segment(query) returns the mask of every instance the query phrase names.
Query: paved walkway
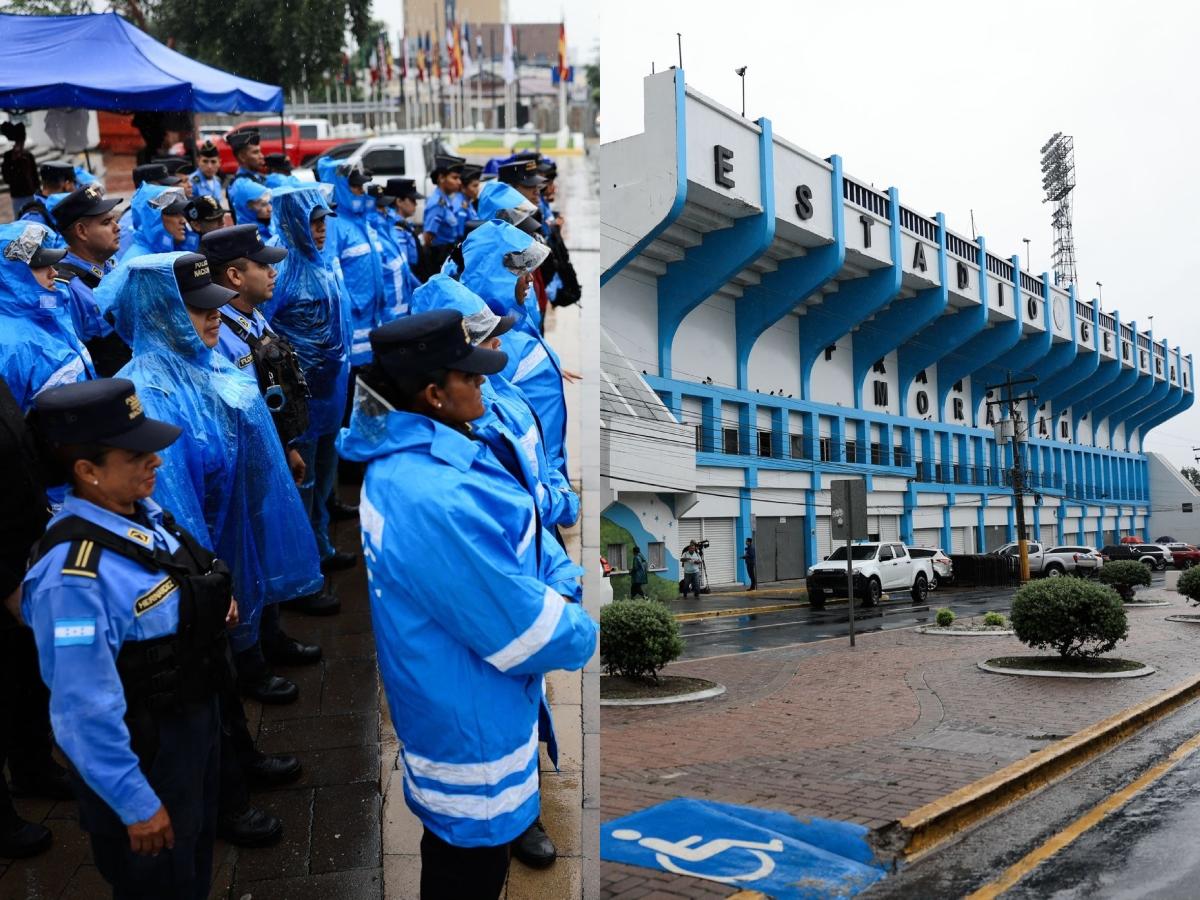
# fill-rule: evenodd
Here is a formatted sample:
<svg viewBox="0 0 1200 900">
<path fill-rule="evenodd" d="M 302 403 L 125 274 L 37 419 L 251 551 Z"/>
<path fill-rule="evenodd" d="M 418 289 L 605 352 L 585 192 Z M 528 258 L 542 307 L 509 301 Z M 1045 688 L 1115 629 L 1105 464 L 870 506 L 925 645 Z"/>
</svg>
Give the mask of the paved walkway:
<svg viewBox="0 0 1200 900">
<path fill-rule="evenodd" d="M 604 709 L 601 789 L 605 821 L 683 795 L 858 822 L 874 829 L 1109 715 L 1156 694 L 1197 673 L 1200 626 L 1166 622 L 1164 616 L 1191 608 L 1173 593 L 1174 606 L 1129 611 L 1130 639 L 1111 654 L 1146 661 L 1159 670 L 1150 677 L 1112 681 L 1017 678 L 982 673 L 975 664 L 986 657 L 1032 652 L 1013 637 L 960 638 L 924 636 L 911 629 L 861 635 L 853 651 L 845 639 L 671 665 L 669 673 L 707 678 L 727 685 L 726 695 L 705 702 L 665 707 Z M 716 884 L 607 862 L 602 865 L 603 896 L 622 899 L 726 896 L 734 891 Z"/>
</svg>

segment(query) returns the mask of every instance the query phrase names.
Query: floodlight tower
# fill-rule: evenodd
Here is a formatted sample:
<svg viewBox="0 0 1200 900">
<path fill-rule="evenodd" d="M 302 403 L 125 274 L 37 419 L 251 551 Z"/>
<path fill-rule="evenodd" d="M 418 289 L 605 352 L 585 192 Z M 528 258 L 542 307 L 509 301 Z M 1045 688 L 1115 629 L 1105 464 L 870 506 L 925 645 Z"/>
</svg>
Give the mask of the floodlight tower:
<svg viewBox="0 0 1200 900">
<path fill-rule="evenodd" d="M 1071 216 L 1071 205 L 1070 194 L 1075 186 L 1075 173 L 1073 153 L 1073 137 L 1057 132 L 1041 147 L 1042 185 L 1046 195 L 1043 201 L 1055 203 L 1052 221 L 1054 236 L 1053 264 L 1056 283 L 1065 287 L 1076 282 L 1077 278 Z"/>
</svg>

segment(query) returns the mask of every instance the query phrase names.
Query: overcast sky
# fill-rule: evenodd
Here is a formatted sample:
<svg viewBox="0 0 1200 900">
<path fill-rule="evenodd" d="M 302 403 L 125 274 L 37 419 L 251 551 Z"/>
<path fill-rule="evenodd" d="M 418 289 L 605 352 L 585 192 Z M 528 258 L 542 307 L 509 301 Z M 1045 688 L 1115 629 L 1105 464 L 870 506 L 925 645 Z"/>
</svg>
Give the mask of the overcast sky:
<svg viewBox="0 0 1200 900">
<path fill-rule="evenodd" d="M 1003 257 L 1026 253 L 1022 238 L 1031 238 L 1032 270 L 1038 274 L 1051 268 L 1051 205 L 1042 203 L 1039 147 L 1057 130 L 1075 138 L 1074 235 L 1081 296 L 1094 298 L 1102 281 L 1104 311 L 1119 310 L 1143 329 L 1154 314 L 1154 332 L 1187 352 L 1200 353 L 1200 304 L 1187 268 L 1200 258 L 1200 131 L 1197 41 L 1200 11 L 1190 5 L 1151 0 L 1138 3 L 1010 0 L 1004 4 L 939 1 L 844 0 L 840 3 L 688 0 L 605 0 L 602 19 L 602 136 L 605 142 L 642 131 L 642 77 L 677 62 L 676 32 L 683 32 L 683 64 L 688 84 L 736 111 L 741 103 L 736 66 L 746 65 L 746 116 L 771 118 L 775 133 L 820 156 L 841 154 L 846 173 L 882 189 L 895 185 L 905 206 L 927 215 L 944 212 L 950 229 L 971 236 L 971 209 L 990 250 Z M 1164 452 L 1178 465 L 1194 464 L 1192 446 L 1200 446 L 1199 404 L 1151 432 L 1146 449 Z"/>
<path fill-rule="evenodd" d="M 599 0 L 559 0 L 555 2 L 540 0 L 508 0 L 510 20 L 514 23 L 537 23 L 565 21 L 568 44 L 568 53 L 572 62 L 581 65 L 594 62 L 599 52 Z M 372 10 L 374 17 L 387 23 L 395 41 L 395 36 L 403 27 L 403 13 L 405 0 L 373 0 Z M 431 0 L 422 0 L 428 9 Z"/>
</svg>

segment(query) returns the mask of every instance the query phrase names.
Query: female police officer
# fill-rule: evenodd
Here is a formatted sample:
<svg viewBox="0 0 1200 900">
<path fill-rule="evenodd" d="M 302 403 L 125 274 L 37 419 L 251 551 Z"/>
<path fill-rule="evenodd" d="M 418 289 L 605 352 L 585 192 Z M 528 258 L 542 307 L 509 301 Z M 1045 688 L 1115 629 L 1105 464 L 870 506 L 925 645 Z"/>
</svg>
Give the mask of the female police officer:
<svg viewBox="0 0 1200 900">
<path fill-rule="evenodd" d="M 508 865 L 508 844 L 530 826 L 538 815 L 538 723 L 544 673 L 559 668 L 581 669 L 595 648 L 598 627 L 583 609 L 540 575 L 542 537 L 534 499 L 482 442 L 471 439 L 470 423 L 485 413 L 480 387 L 482 375 L 499 371 L 507 360 L 502 352 L 473 347 L 460 312 L 440 309 L 399 319 L 370 333 L 376 363 L 362 378 L 350 429 L 342 433 L 338 447 L 344 457 L 368 463 L 359 508 L 380 669 L 402 751 L 405 801 L 423 823 L 421 900 L 495 900 L 503 886 Z"/>
<path fill-rule="evenodd" d="M 228 675 L 224 630 L 236 618 L 228 569 L 150 499 L 161 460 L 157 452 L 177 440 L 181 428 L 145 417 L 131 381 L 104 379 L 47 389 L 35 398 L 34 429 L 69 486 L 62 510 L 52 519 L 24 585 L 22 611 L 36 638 L 42 675 L 51 693 L 51 718 L 56 738 L 72 765 L 81 826 L 90 833 L 97 869 L 113 886 L 115 898 L 205 898 L 210 884 L 218 765 L 218 720 L 216 692 Z"/>
</svg>

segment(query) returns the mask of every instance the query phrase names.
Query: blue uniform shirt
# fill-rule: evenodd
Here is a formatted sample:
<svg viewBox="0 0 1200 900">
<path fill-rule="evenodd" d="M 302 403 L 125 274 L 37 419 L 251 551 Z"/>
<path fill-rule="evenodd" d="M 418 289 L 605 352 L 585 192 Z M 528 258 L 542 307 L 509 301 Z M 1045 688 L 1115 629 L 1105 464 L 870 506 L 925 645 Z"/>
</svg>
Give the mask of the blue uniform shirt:
<svg viewBox="0 0 1200 900">
<path fill-rule="evenodd" d="M 448 197 L 437 187 L 427 198 L 423 220 L 423 230 L 432 235 L 432 243 L 436 245 L 455 244 L 461 240 L 465 231 L 466 213 L 458 199 L 463 195 L 457 194 Z"/>
<path fill-rule="evenodd" d="M 115 663 L 124 642 L 146 640 L 174 634 L 178 626 L 178 590 L 164 572 L 153 572 L 119 554 L 81 545 L 70 559 L 71 542 L 56 545 L 31 568 L 24 581 L 22 615 L 34 632 L 42 678 L 50 691 L 50 715 L 56 741 L 90 787 L 128 825 L 149 819 L 162 804 L 142 772 L 125 723 L 126 701 Z M 67 515 L 76 515 L 140 546 L 175 552 L 179 544 L 161 525 L 161 509 L 151 499 L 139 502 L 149 526 L 101 508 L 68 492 L 62 509 L 51 521 L 51 526 Z M 77 559 L 82 554 L 101 554 L 97 564 L 93 558 Z"/>
<path fill-rule="evenodd" d="M 64 284 L 67 295 L 67 307 L 77 335 L 80 341 L 85 343 L 99 337 L 105 337 L 113 332 L 111 324 L 102 316 L 91 289 L 81 277 L 75 276 L 68 281 L 60 280 Z M 82 259 L 69 250 L 63 261 L 101 278 L 115 267 L 114 259 L 110 259 L 100 266 Z"/>
<path fill-rule="evenodd" d="M 253 354 L 250 346 L 235 333 L 226 322 L 222 319 L 216 351 L 229 360 L 242 371 L 248 374 L 252 377 L 256 377 L 253 366 Z M 220 311 L 234 320 L 254 337 L 261 338 L 268 329 L 268 322 L 256 309 L 248 317 L 231 304 L 226 304 Z"/>
<path fill-rule="evenodd" d="M 410 269 L 415 270 L 419 262 L 419 250 L 416 236 L 412 230 L 412 226 L 406 220 L 397 220 L 395 233 L 397 241 L 404 253 Z"/>
<path fill-rule="evenodd" d="M 193 199 L 205 196 L 213 196 L 220 203 L 222 199 L 222 184 L 219 174 L 207 179 L 198 171 L 189 176 L 192 186 L 192 193 Z"/>
</svg>

